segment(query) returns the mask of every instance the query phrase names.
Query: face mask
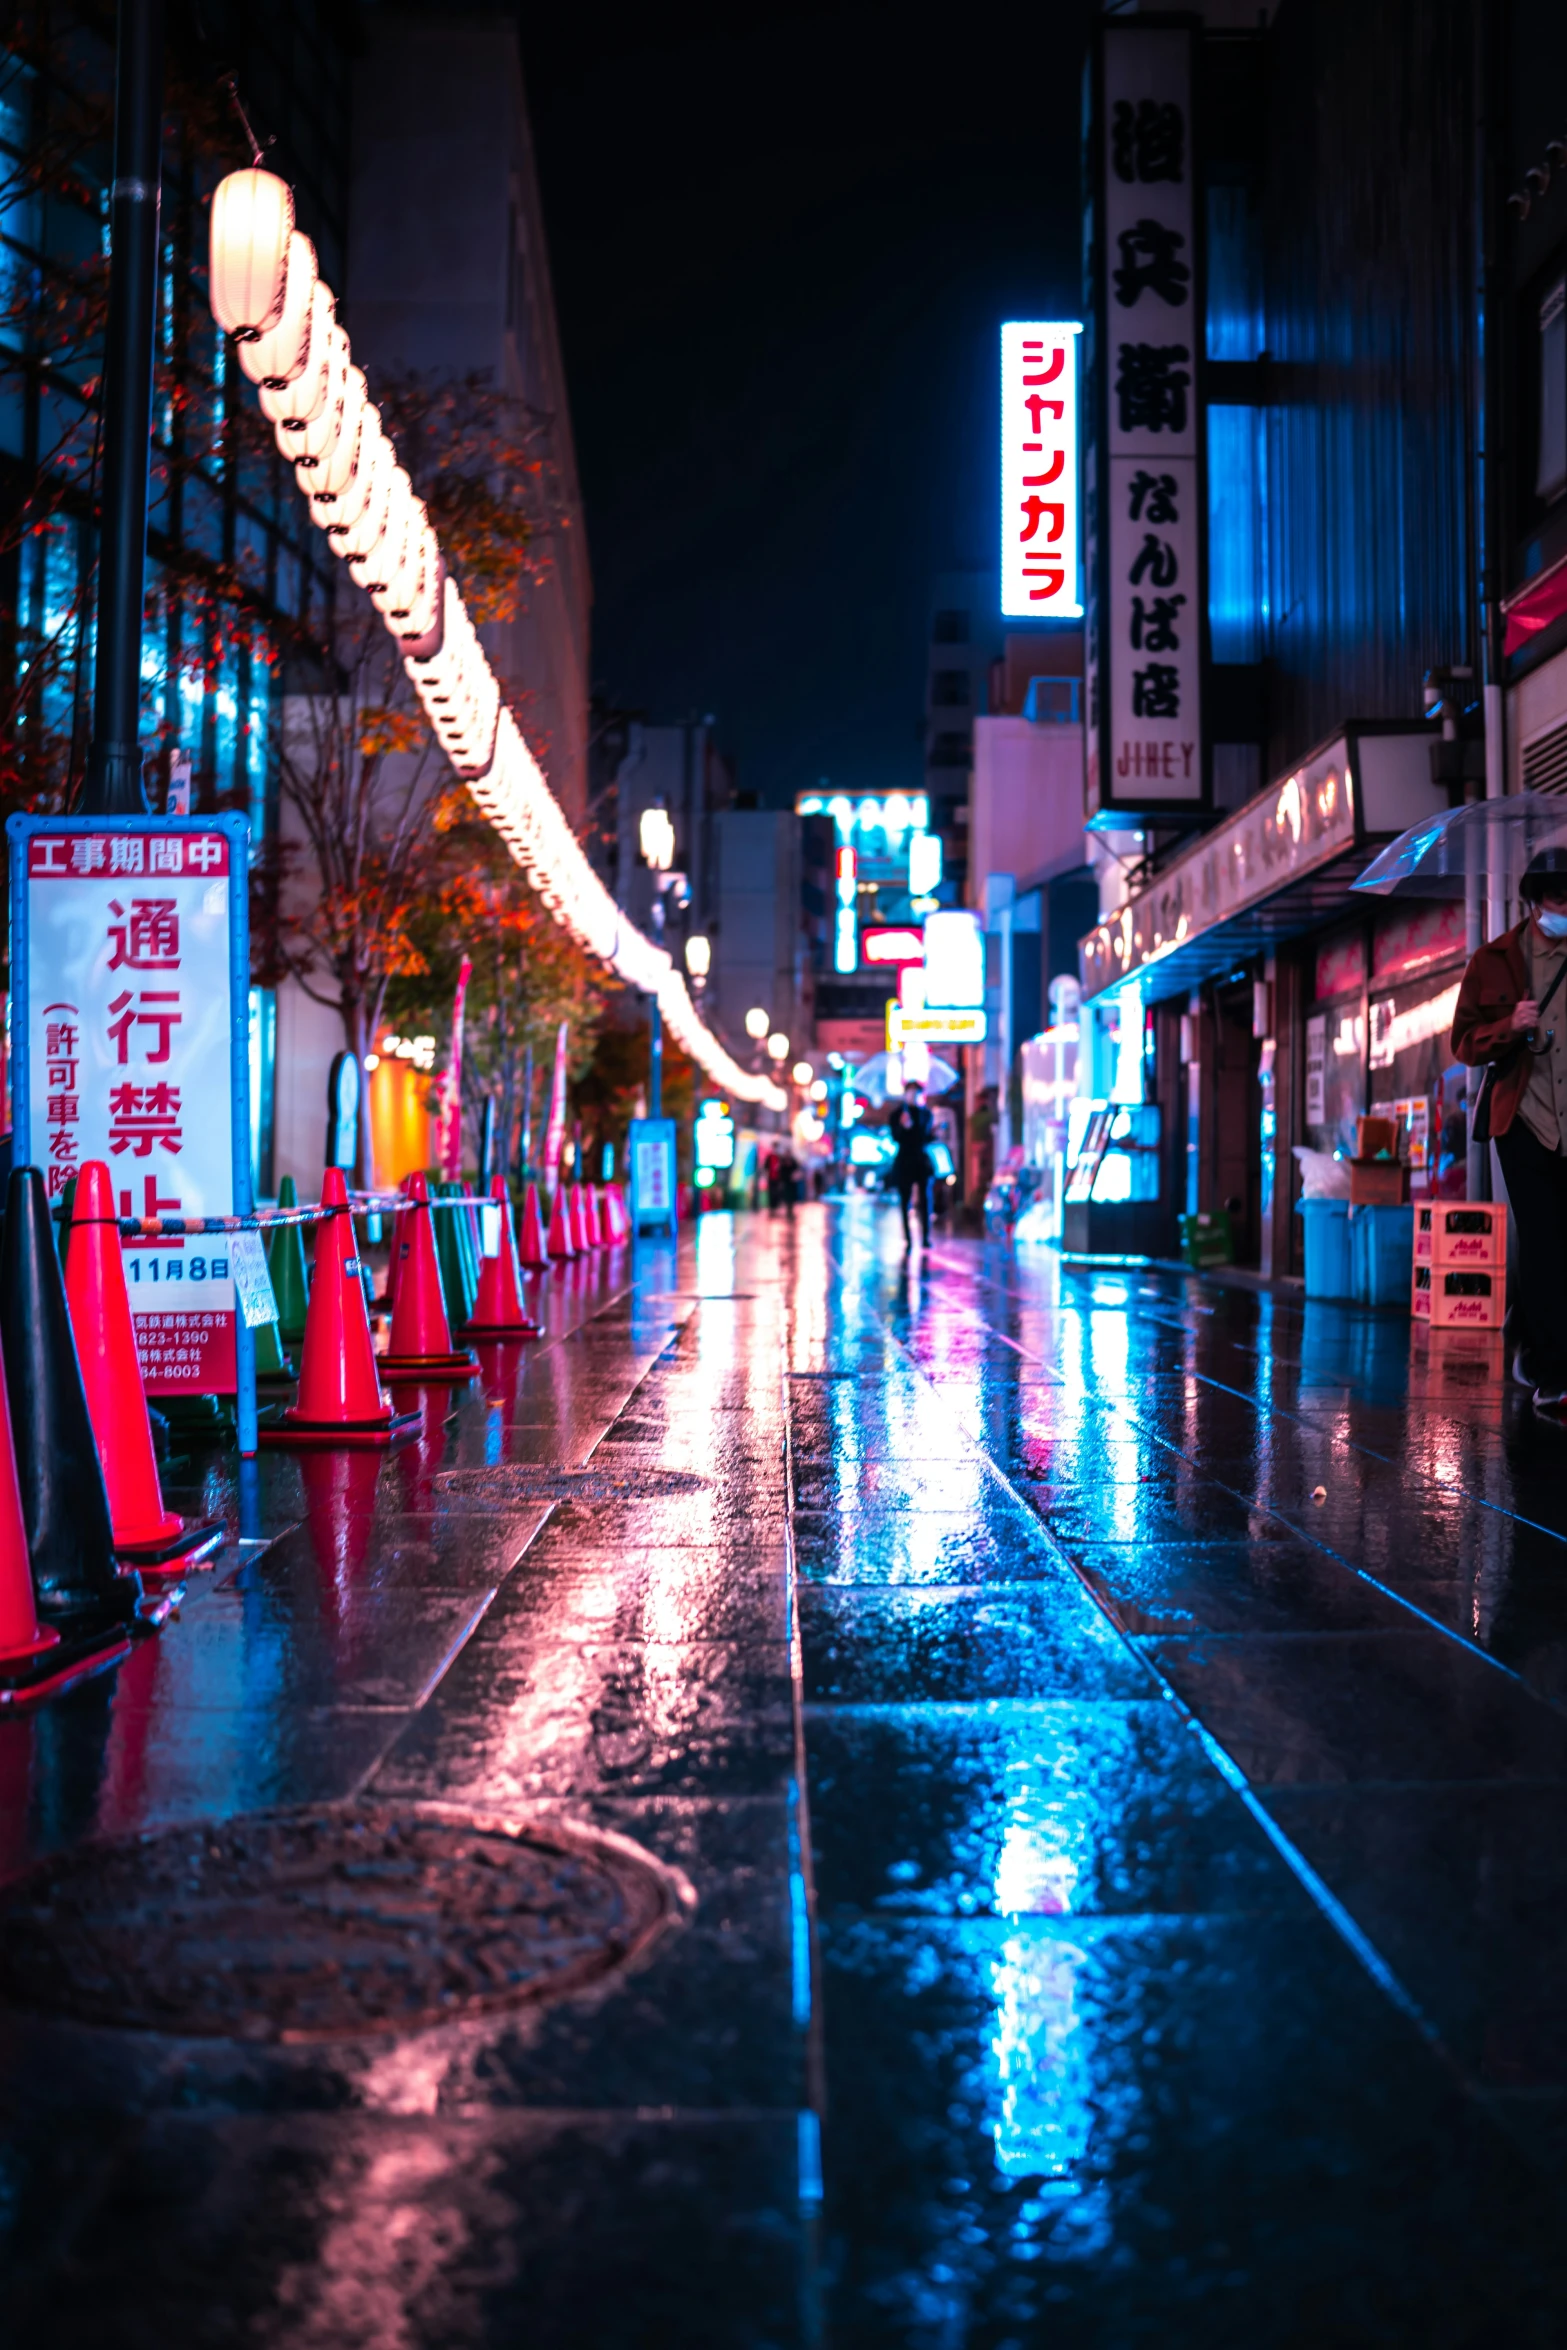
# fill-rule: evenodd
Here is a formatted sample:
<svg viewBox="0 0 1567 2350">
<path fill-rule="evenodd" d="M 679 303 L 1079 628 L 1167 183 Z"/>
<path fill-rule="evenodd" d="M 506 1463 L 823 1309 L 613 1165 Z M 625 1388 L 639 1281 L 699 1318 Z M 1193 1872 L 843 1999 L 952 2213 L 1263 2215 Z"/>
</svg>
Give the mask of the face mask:
<svg viewBox="0 0 1567 2350">
<path fill-rule="evenodd" d="M 1542 934 L 1554 940 L 1567 938 L 1567 909 L 1559 910 L 1540 908 L 1537 912 L 1537 918 Z"/>
</svg>

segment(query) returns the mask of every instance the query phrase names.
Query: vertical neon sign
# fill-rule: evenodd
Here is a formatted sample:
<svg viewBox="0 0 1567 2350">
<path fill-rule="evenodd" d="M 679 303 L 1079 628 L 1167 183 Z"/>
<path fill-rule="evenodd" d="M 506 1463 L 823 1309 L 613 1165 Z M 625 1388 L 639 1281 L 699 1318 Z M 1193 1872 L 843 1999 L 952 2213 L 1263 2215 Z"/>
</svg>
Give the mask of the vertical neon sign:
<svg viewBox="0 0 1567 2350">
<path fill-rule="evenodd" d="M 1080 619 L 1084 613 L 1080 595 L 1077 376 L 1079 325 L 1074 322 L 1006 322 L 1001 330 L 1001 611 L 1005 617 Z"/>
<path fill-rule="evenodd" d="M 852 847 L 840 846 L 837 852 L 837 905 L 835 935 L 834 969 L 840 974 L 854 972 L 858 966 L 859 949 L 857 915 L 857 859 Z"/>
</svg>

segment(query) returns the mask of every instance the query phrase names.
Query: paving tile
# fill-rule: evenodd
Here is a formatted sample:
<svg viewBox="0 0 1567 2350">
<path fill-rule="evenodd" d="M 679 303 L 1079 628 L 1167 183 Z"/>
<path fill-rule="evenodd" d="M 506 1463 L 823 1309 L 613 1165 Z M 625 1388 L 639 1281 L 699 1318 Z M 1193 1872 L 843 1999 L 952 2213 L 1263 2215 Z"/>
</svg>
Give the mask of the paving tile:
<svg viewBox="0 0 1567 2350">
<path fill-rule="evenodd" d="M 1183 1634 L 1189 1632 L 1303 1632 L 1408 1630 L 1408 1611 L 1339 1559 L 1304 1542 L 1290 1540 L 1280 1528 L 1280 1539 L 1185 1544 L 1149 1542 L 1072 1546 L 1073 1561 L 1124 1631 L 1137 1635 Z"/>
<path fill-rule="evenodd" d="M 62 2260 L 20 2283 L 7 2326 L 24 2350 L 159 2350 L 173 2340 L 203 2350 L 244 2339 L 265 2349 L 454 2350 L 526 2340 L 532 2350 L 639 2350 L 662 2340 L 713 2350 L 765 2350 L 791 2339 L 802 2281 L 795 2115 L 669 2116 L 516 2113 L 447 2119 L 414 2112 L 223 2119 L 159 2116 L 119 2165 L 86 2162 L 93 2191 Z M 52 2204 L 59 2179 L 38 2181 L 36 2204 Z"/>
<path fill-rule="evenodd" d="M 1491 2091 L 1567 2091 L 1567 2015 L 1560 1993 L 1567 1960 L 1567 1785 L 1500 1784 L 1481 1786 L 1358 1787 L 1330 1790 L 1270 1788 L 1268 1806 L 1290 1839 L 1351 1910 L 1472 2076 Z"/>
<path fill-rule="evenodd" d="M 979 1584 L 1056 1577 L 1061 1567 L 1024 1515 L 991 1514 L 982 1520 L 967 1512 L 901 1512 L 882 1509 L 797 1514 L 793 1525 L 801 1578 L 822 1584 Z"/>
<path fill-rule="evenodd" d="M 1275 1636 L 1214 1636 L 1150 1641 L 1148 1651 L 1179 1694 L 1254 1783 L 1267 1787 L 1337 1782 L 1567 1779 L 1567 1719 L 1455 1639 L 1418 1629 L 1408 1632 Z"/>
<path fill-rule="evenodd" d="M 1305 1897 L 1261 1830 L 1214 1771 L 1189 1729 L 1167 1702 L 1044 1701 L 1033 1703 L 994 1701 L 975 1706 L 809 1707 L 805 1721 L 816 1880 L 824 1916 L 846 1906 L 892 1914 L 1062 1916 L 1304 1909 Z"/>
<path fill-rule="evenodd" d="M 801 1585 L 800 1606 L 807 1700 L 850 1703 L 959 1702 L 1005 1697 L 1082 1696 L 1144 1698 L 1150 1693 L 1146 1673 L 1076 1583 L 1059 1578 L 1049 1583 L 990 1590 L 905 1589 L 894 1591 Z"/>
<path fill-rule="evenodd" d="M 615 1643 L 544 1646 L 523 1625 L 510 1642 L 499 1632 L 463 1660 L 408 1725 L 373 1780 L 377 1792 L 425 1793 L 453 1800 L 565 1799 L 603 1794 L 680 1793 L 713 1797 L 768 1793 L 785 1784 L 793 1768 L 793 1731 L 787 1646 L 757 1642 Z"/>
<path fill-rule="evenodd" d="M 1557 2201 L 1482 2109 L 1469 2101 L 1320 1921 L 1251 1918 L 947 1921 L 864 1917 L 826 1920 L 823 1936 L 828 2075 L 834 2089 L 824 2140 L 827 2234 L 841 2249 L 833 2299 L 834 2326 L 852 2342 L 945 2339 L 1223 2345 L 1357 2343 L 1551 2343 L 1567 2316 L 1553 2234 Z"/>
</svg>

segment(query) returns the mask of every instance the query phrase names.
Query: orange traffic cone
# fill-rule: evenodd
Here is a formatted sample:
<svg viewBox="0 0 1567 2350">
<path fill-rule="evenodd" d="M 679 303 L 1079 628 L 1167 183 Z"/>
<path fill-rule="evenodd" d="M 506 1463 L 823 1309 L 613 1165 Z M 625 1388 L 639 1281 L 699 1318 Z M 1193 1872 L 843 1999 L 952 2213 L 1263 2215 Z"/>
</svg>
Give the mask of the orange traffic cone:
<svg viewBox="0 0 1567 2350">
<path fill-rule="evenodd" d="M 567 1202 L 567 1186 L 558 1181 L 553 1199 L 548 1229 L 547 1254 L 553 1260 L 570 1260 L 578 1254 L 569 1218 Z"/>
<path fill-rule="evenodd" d="M 419 1426 L 418 1413 L 397 1413 L 378 1380 L 363 1283 L 343 1170 L 329 1167 L 323 1177 L 321 1204 L 325 1214 L 317 1229 L 314 1276 L 310 1289 L 297 1400 L 275 1425 L 261 1429 L 262 1443 L 310 1446 L 385 1446 Z"/>
<path fill-rule="evenodd" d="M 93 1432 L 103 1469 L 115 1552 L 146 1569 L 177 1561 L 182 1570 L 211 1555 L 222 1543 L 222 1522 L 190 1523 L 164 1506 L 138 1357 L 109 1171 L 103 1161 L 84 1163 L 74 1188 L 64 1285 Z"/>
<path fill-rule="evenodd" d="M 493 1256 L 481 1255 L 477 1297 L 473 1315 L 465 1329 L 465 1337 L 482 1340 L 541 1336 L 540 1326 L 527 1316 L 522 1303 L 521 1282 L 506 1181 L 499 1174 L 491 1180 L 490 1197 L 497 1205 L 500 1227 L 498 1246 Z"/>
<path fill-rule="evenodd" d="M 527 1270 L 542 1270 L 547 1263 L 544 1228 L 537 1186 L 530 1182 L 526 1187 L 522 1211 L 519 1244 L 520 1265 Z"/>
<path fill-rule="evenodd" d="M 439 1266 L 431 1225 L 428 1179 L 418 1171 L 408 1179 L 409 1207 L 399 1212 L 396 1297 L 388 1351 L 379 1361 L 380 1376 L 389 1381 L 463 1380 L 476 1374 L 479 1366 L 470 1349 L 454 1349 L 444 1301 Z"/>
</svg>

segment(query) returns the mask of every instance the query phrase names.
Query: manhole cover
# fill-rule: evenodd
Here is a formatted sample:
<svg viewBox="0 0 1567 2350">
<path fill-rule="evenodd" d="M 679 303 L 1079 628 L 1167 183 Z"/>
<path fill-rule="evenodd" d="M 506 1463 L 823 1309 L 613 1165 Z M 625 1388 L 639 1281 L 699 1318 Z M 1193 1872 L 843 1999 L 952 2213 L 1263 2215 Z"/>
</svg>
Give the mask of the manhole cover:
<svg viewBox="0 0 1567 2350">
<path fill-rule="evenodd" d="M 511 1501 L 652 1499 L 706 1491 L 707 1481 L 693 1472 L 647 1468 L 618 1474 L 608 1469 L 563 1470 L 520 1463 L 444 1471 L 435 1478 L 435 1490 L 441 1494 Z"/>
<path fill-rule="evenodd" d="M 254 1814 L 85 1847 L 43 1865 L 0 1894 L 0 1996 L 95 2024 L 282 2043 L 403 2032 L 493 2009 L 556 1999 L 603 1980 L 648 1949 L 693 1903 L 687 1883 L 627 1840 L 568 1823 L 524 1824 L 437 1807 L 355 1804 Z"/>
</svg>

